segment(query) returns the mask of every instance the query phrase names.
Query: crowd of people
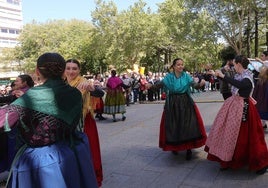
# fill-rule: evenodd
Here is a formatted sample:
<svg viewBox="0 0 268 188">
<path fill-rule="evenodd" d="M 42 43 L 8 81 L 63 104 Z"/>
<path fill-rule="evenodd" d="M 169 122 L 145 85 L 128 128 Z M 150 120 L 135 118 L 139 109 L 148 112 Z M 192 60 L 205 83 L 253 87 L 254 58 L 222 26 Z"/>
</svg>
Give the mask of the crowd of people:
<svg viewBox="0 0 268 188">
<path fill-rule="evenodd" d="M 208 160 L 220 162 L 221 170 L 241 168 L 245 166 L 259 174 L 264 174 L 268 167 L 268 151 L 264 136 L 264 130 L 268 116 L 268 68 L 265 63 L 268 59 L 268 53 L 264 51 L 263 55 L 267 54 L 261 61 L 264 65 L 259 71 L 258 80 L 254 80 L 253 73 L 248 68 L 250 61 L 243 55 L 231 55 L 219 70 L 206 70 L 203 74 L 186 72 L 183 59 L 179 58 L 174 59 L 169 72 L 162 74 L 149 72 L 145 75 L 136 72 L 119 74 L 113 69 L 108 77 L 103 76 L 99 73 L 88 79 L 80 75 L 80 62 L 76 59 L 65 60 L 59 53 L 44 53 L 37 59 L 36 68 L 36 75 L 41 83 L 34 86 L 34 80 L 28 75 L 19 75 L 15 80 L 0 97 L 0 103 L 4 104 L 0 109 L 0 172 L 10 171 L 7 181 L 7 187 L 50 187 L 55 184 L 59 187 L 101 187 L 103 179 L 103 173 L 99 138 L 96 120 L 108 120 L 108 115 L 112 115 L 112 122 L 118 122 L 117 114 L 121 114 L 121 122 L 126 120 L 126 108 L 132 103 L 142 103 L 146 101 L 165 100 L 164 107 L 160 123 L 159 146 L 163 151 L 169 151 L 176 155 L 182 151 L 186 151 L 186 160 L 192 160 L 192 149 L 204 147 Z M 207 135 L 201 115 L 197 106 L 191 96 L 194 91 L 220 90 L 223 97 L 224 102 L 215 119 L 211 129 Z"/>
</svg>

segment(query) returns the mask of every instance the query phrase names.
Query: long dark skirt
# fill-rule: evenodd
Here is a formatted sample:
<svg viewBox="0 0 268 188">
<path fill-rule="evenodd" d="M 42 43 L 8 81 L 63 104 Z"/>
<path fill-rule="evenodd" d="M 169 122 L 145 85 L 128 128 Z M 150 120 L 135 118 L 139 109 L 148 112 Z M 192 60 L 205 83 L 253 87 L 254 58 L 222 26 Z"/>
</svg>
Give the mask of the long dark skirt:
<svg viewBox="0 0 268 188">
<path fill-rule="evenodd" d="M 201 147 L 204 145 L 207 137 L 204 126 L 202 118 L 199 111 L 197 107 L 191 98 L 188 94 L 181 94 L 179 95 L 169 95 L 164 108 L 160 125 L 159 147 L 166 151 L 178 151 Z"/>
<path fill-rule="evenodd" d="M 19 144 L 17 141 L 17 128 L 13 128 L 10 132 L 6 132 L 0 133 L 0 173 L 5 171 L 9 171 L 13 160 L 16 154 L 17 150 L 18 146 L 19 148 Z"/>
</svg>

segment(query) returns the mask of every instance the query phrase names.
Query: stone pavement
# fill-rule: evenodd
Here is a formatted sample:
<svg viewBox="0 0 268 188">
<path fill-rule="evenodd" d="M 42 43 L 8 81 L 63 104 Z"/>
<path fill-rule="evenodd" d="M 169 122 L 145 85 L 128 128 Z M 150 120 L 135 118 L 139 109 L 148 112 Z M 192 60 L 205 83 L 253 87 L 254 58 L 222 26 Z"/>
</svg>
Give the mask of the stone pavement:
<svg viewBox="0 0 268 188">
<path fill-rule="evenodd" d="M 151 102 L 151 104 L 134 104 L 127 107 L 126 121 L 121 121 L 121 115 L 117 115 L 118 121 L 114 123 L 111 117 L 106 115 L 108 119 L 104 121 L 97 121 L 101 147 L 104 178 L 102 188 L 196 188 L 235 188 L 239 187 L 244 188 L 261 188 L 268 187 L 268 172 L 260 176 L 246 169 L 221 171 L 218 163 L 206 160 L 206 154 L 203 147 L 193 150 L 193 158 L 190 162 L 185 160 L 185 152 L 180 152 L 176 157 L 169 152 L 162 151 L 158 146 L 159 128 L 159 124 L 163 107 L 163 102 Z M 194 100 L 196 101 L 204 121 L 207 134 L 222 103 L 222 98 L 219 92 L 213 92 L 209 91 L 207 92 L 197 93 L 193 95 Z M 268 142 L 268 131 L 264 133 Z"/>
</svg>

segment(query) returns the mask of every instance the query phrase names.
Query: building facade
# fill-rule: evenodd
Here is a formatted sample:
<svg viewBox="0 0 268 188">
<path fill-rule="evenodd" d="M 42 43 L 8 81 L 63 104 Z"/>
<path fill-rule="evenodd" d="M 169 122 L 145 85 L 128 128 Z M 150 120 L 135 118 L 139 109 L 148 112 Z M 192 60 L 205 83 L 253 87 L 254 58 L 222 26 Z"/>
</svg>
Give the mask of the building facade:
<svg viewBox="0 0 268 188">
<path fill-rule="evenodd" d="M 18 44 L 17 39 L 21 30 L 22 30 L 23 24 L 21 0 L 0 0 L 0 48 L 6 48 L 6 47 L 10 48 L 14 47 Z"/>
<path fill-rule="evenodd" d="M 8 48 L 14 48 L 18 43 L 17 39 L 23 27 L 23 21 L 21 0 L 0 0 L 0 55 L 3 53 L 3 49 Z M 18 72 L 14 71 L 18 65 L 18 63 L 16 62 L 1 62 L 1 59 L 0 61 L 0 79 L 2 78 L 15 77 L 18 75 Z"/>
</svg>

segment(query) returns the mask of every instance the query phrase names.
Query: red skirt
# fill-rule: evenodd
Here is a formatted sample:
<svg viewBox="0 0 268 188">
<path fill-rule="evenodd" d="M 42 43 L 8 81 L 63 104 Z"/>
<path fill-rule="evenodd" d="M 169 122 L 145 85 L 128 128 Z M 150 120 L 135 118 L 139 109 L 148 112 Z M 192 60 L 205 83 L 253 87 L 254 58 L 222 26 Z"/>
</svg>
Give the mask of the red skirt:
<svg viewBox="0 0 268 188">
<path fill-rule="evenodd" d="M 104 109 L 104 103 L 102 98 L 100 97 L 95 97 L 91 96 L 91 105 L 95 113 L 97 113 L 102 114 Z"/>
<path fill-rule="evenodd" d="M 97 113 L 102 114 L 104 109 L 104 103 L 102 98 L 99 98 L 99 100 L 96 104 L 96 107 L 94 112 Z"/>
<path fill-rule="evenodd" d="M 90 113 L 89 112 L 86 116 L 84 124 L 84 131 L 86 134 L 88 138 L 91 152 L 96 176 L 99 187 L 102 185 L 103 176 L 102 165 L 100 148 L 98 132 L 95 119 L 92 117 Z"/>
<path fill-rule="evenodd" d="M 227 162 L 221 160 L 216 156 L 209 153 L 209 148 L 205 145 L 205 150 L 208 154 L 207 159 L 213 161 L 219 162 L 222 168 L 228 168 L 237 169 L 246 166 L 251 170 L 256 171 L 268 166 L 268 152 L 266 143 L 264 135 L 264 131 L 261 122 L 260 117 L 254 104 L 249 100 L 249 109 L 247 118 L 247 121 L 241 123 L 239 134 L 234 153 L 232 160 Z"/>
<path fill-rule="evenodd" d="M 196 148 L 203 147 L 201 146 L 205 145 L 206 139 L 207 137 L 203 122 L 201 115 L 195 103 L 194 106 L 198 124 L 202 137 L 201 139 L 191 141 L 181 144 L 175 145 L 171 145 L 167 143 L 166 144 L 165 123 L 165 110 L 163 111 L 161 120 L 160 125 L 159 145 L 159 147 L 163 149 L 163 151 L 181 151 Z"/>
</svg>

